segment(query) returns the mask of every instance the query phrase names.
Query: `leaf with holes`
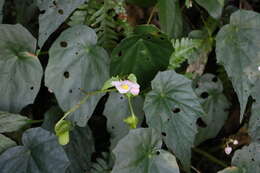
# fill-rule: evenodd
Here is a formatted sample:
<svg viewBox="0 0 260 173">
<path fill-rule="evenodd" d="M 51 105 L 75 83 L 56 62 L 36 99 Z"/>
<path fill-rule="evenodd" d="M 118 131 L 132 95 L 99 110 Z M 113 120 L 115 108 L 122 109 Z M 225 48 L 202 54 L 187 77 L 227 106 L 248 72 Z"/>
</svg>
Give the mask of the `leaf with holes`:
<svg viewBox="0 0 260 173">
<path fill-rule="evenodd" d="M 58 144 L 56 136 L 45 130 L 41 128 L 32 128 L 24 132 L 22 139 L 23 146 L 18 146 L 10 148 L 3 153 L 0 157 L 0 167 L 1 173 L 8 173 L 13 172 L 22 173 L 26 172 L 27 173 L 44 173 L 42 172 L 51 173 L 56 173 L 65 172 L 66 168 L 68 167 L 69 163 L 68 159 L 62 147 Z"/>
<path fill-rule="evenodd" d="M 40 11 L 39 22 L 39 40 L 38 44 L 41 48 L 45 42 L 52 33 L 66 20 L 75 9 L 85 2 L 85 0 L 72 0 L 74 1 L 68 0 L 38 0 L 38 6 L 41 12 Z"/>
<path fill-rule="evenodd" d="M 1 134 L 0 135 L 0 154 L 6 150 L 11 147 L 16 146 L 16 143 L 14 141 L 7 137 Z"/>
<path fill-rule="evenodd" d="M 53 91 L 57 99 L 59 104 L 63 111 L 66 111 L 80 102 L 79 101 L 86 96 L 82 90 L 89 92 L 99 90 L 101 89 L 104 83 L 109 77 L 109 58 L 107 52 L 102 48 L 96 45 L 97 39 L 95 32 L 89 27 L 82 25 L 77 25 L 63 32 L 60 36 L 54 43 L 50 49 L 50 58 L 46 69 L 45 78 L 45 85 Z M 92 114 L 99 100 L 103 94 L 99 94 L 92 96 L 78 109 L 70 117 L 71 120 L 75 122 L 80 126 L 85 126 L 88 120 Z"/>
<path fill-rule="evenodd" d="M 41 80 L 43 72 L 40 62 L 35 54 L 36 48 L 36 40 L 25 28 L 18 24 L 16 25 L 0 24 L 0 83 L 0 93 L 1 97 L 0 104 L 0 110 L 5 111 L 16 113 L 20 112 L 22 108 L 29 104 L 33 103 L 36 96 L 40 88 Z"/>
<path fill-rule="evenodd" d="M 198 134 L 196 136 L 195 145 L 197 145 L 204 141 L 208 139 L 213 138 L 217 135 L 223 126 L 228 116 L 228 111 L 227 111 L 230 106 L 230 104 L 225 96 L 222 92 L 223 92 L 223 86 L 221 81 L 215 76 L 211 74 L 205 74 L 199 79 L 195 85 L 196 85 L 195 93 L 200 97 L 200 101 L 204 110 L 207 114 L 207 116 L 203 116 L 200 120 L 197 125 L 199 126 L 198 130 Z"/>
<path fill-rule="evenodd" d="M 148 84 L 156 74 L 158 71 L 166 69 L 168 65 L 171 54 L 173 49 L 171 43 L 166 36 L 161 33 L 157 28 L 147 25 L 149 26 L 140 26 L 136 30 L 134 35 L 123 40 L 112 52 L 111 73 L 112 76 L 121 75 L 127 75 L 133 72 L 142 86 Z"/>
<path fill-rule="evenodd" d="M 152 83 L 152 90 L 147 94 L 144 105 L 144 109 L 146 117 L 147 122 L 150 127 L 156 128 L 161 131 L 163 136 L 165 136 L 165 140 L 167 147 L 174 151 L 177 157 L 181 162 L 186 170 L 189 170 L 190 165 L 191 153 L 191 148 L 195 139 L 195 136 L 197 132 L 197 128 L 196 123 L 197 119 L 205 114 L 198 100 L 198 98 L 194 92 L 191 86 L 191 81 L 182 75 L 176 73 L 175 71 L 171 70 L 172 71 L 159 72 L 153 80 Z"/>
<path fill-rule="evenodd" d="M 182 35 L 183 29 L 183 23 L 182 14 L 179 2 L 178 0 L 158 0 L 158 7 L 160 23 L 163 31 L 167 33 L 170 38 L 178 38 Z"/>
<path fill-rule="evenodd" d="M 208 11 L 211 16 L 215 18 L 219 18 L 221 17 L 223 8 L 225 4 L 225 0 L 195 0 L 196 2 Z"/>
<path fill-rule="evenodd" d="M 70 142 L 65 146 L 64 147 L 66 153 L 69 159 L 71 164 L 70 165 L 66 171 L 66 173 L 78 173 L 82 172 L 82 173 L 87 171 L 90 170 L 91 164 L 91 158 L 92 154 L 95 150 L 94 145 L 94 140 L 90 129 L 86 124 L 86 127 L 75 127 L 70 133 Z"/>
<path fill-rule="evenodd" d="M 251 11 L 239 10 L 231 15 L 230 24 L 223 26 L 217 35 L 216 40 L 216 49 L 217 59 L 220 64 L 224 65 L 226 71 L 231 80 L 239 99 L 241 109 L 240 120 L 242 120 L 243 116 L 247 103 L 248 98 L 251 92 L 252 87 L 254 83 L 250 79 L 251 73 L 258 72 L 258 67 L 260 64 L 260 26 L 260 14 Z"/>
<path fill-rule="evenodd" d="M 128 134 L 129 130 L 129 125 L 127 125 L 124 121 L 124 119 L 131 115 L 129 108 L 127 99 L 124 95 L 117 93 L 111 93 L 106 103 L 104 111 L 104 115 L 106 116 L 107 120 L 107 127 L 108 131 L 110 134 L 111 148 L 113 149 L 121 138 Z M 144 118 L 144 114 L 142 110 L 143 104 L 143 99 L 140 97 L 134 97 L 132 100 L 133 108 L 135 113 L 139 120 L 139 126 Z"/>
<path fill-rule="evenodd" d="M 114 155 L 115 153 L 116 161 L 112 173 L 171 173 L 179 173 L 179 168 L 177 164 L 176 160 L 174 156 L 168 152 L 161 149 L 162 141 L 160 135 L 156 130 L 152 129 L 144 129 L 140 128 L 140 129 L 131 130 L 128 135 L 127 135 L 121 140 L 113 151 Z"/>
<path fill-rule="evenodd" d="M 248 146 L 245 146 L 241 149 L 236 151 L 232 159 L 232 165 L 236 166 L 241 169 L 244 169 L 246 173 L 255 173 L 260 172 L 260 144 L 258 143 L 252 143 Z"/>
<path fill-rule="evenodd" d="M 30 119 L 24 116 L 22 116 L 17 114 L 13 114 L 6 112 L 4 112 L 0 111 L 0 133 L 13 132 L 22 129 L 25 125 L 29 124 L 30 120 Z"/>
</svg>

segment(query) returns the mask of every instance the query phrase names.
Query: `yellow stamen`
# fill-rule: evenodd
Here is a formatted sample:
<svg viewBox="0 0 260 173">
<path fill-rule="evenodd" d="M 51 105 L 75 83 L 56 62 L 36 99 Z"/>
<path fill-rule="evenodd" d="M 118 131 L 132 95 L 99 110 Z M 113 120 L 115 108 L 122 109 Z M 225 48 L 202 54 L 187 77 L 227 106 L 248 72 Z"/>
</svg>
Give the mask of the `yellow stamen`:
<svg viewBox="0 0 260 173">
<path fill-rule="evenodd" d="M 120 88 L 127 90 L 129 89 L 129 86 L 125 84 L 124 84 L 120 86 L 122 87 Z"/>
</svg>

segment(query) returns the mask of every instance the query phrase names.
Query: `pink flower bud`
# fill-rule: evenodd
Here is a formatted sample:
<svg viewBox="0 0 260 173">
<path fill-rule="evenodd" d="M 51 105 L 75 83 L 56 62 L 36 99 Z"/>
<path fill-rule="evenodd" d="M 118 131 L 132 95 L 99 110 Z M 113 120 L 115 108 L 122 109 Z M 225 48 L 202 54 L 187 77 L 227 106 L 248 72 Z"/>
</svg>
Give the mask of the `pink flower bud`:
<svg viewBox="0 0 260 173">
<path fill-rule="evenodd" d="M 225 148 L 225 152 L 228 156 L 232 151 L 232 148 L 228 146 Z"/>
</svg>

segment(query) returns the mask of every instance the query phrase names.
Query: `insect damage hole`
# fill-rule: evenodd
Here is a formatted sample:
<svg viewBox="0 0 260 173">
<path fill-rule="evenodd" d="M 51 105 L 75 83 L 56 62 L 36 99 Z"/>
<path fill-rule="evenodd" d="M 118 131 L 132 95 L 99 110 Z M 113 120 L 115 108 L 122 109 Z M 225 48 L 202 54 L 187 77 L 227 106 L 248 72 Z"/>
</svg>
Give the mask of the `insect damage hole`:
<svg viewBox="0 0 260 173">
<path fill-rule="evenodd" d="M 176 108 L 172 110 L 174 114 L 175 113 L 179 113 L 181 111 L 180 108 Z"/>
<path fill-rule="evenodd" d="M 31 85 L 30 90 L 33 90 L 35 88 L 32 86 Z"/>
<path fill-rule="evenodd" d="M 63 15 L 64 13 L 62 9 L 59 9 L 58 12 L 60 15 Z"/>
<path fill-rule="evenodd" d="M 67 45 L 68 45 L 66 41 L 61 41 L 60 44 L 61 47 L 67 47 Z"/>
<path fill-rule="evenodd" d="M 206 92 L 202 92 L 204 93 L 201 93 L 200 97 L 204 99 L 208 98 L 209 94 Z"/>
<path fill-rule="evenodd" d="M 163 132 L 160 134 L 165 137 L 167 135 L 165 134 L 167 133 Z"/>
<path fill-rule="evenodd" d="M 216 83 L 218 80 L 218 79 L 219 78 L 215 77 L 211 80 Z"/>
<path fill-rule="evenodd" d="M 63 75 L 66 79 L 68 79 L 70 75 L 68 71 L 65 71 Z"/>
</svg>

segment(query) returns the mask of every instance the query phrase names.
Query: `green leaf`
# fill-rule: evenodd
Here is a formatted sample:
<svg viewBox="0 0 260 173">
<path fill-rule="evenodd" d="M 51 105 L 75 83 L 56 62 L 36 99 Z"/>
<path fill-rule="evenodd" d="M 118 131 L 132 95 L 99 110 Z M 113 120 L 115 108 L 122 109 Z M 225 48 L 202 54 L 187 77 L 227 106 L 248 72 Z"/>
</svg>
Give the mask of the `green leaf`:
<svg viewBox="0 0 260 173">
<path fill-rule="evenodd" d="M 104 83 L 104 84 L 101 90 L 105 90 L 110 88 L 115 86 L 112 85 L 112 82 L 117 81 L 119 81 L 120 80 L 118 76 L 114 77 L 112 77 Z"/>
<path fill-rule="evenodd" d="M 0 25 L 2 23 L 3 13 L 3 8 L 5 1 L 6 0 L 1 0 L 0 3 Z"/>
<path fill-rule="evenodd" d="M 110 134 L 110 140 L 111 144 L 110 148 L 113 149 L 121 138 L 125 136 L 129 131 L 129 127 L 124 121 L 124 119 L 131 115 L 129 108 L 127 98 L 123 95 L 118 93 L 112 92 L 114 93 L 110 93 L 110 95 L 106 103 L 104 111 L 104 115 L 106 116 L 107 120 L 107 129 Z M 133 97 L 132 100 L 133 108 L 136 116 L 138 117 L 139 121 L 139 127 L 144 117 L 144 112 L 142 111 L 143 105 L 143 99 L 140 97 Z"/>
<path fill-rule="evenodd" d="M 14 141 L 7 137 L 1 134 L 0 135 L 0 154 L 2 154 L 2 152 L 3 152 L 9 148 L 14 147 L 12 146 L 16 146 L 16 143 Z"/>
<path fill-rule="evenodd" d="M 156 130 L 152 129 L 143 129 L 139 129 L 131 130 L 128 135 L 121 140 L 113 151 L 116 157 L 116 161 L 112 173 L 171 173 L 179 173 L 179 169 L 176 160 L 174 156 L 168 152 L 161 149 L 162 141 L 160 135 Z"/>
<path fill-rule="evenodd" d="M 152 90 L 147 95 L 145 99 L 144 108 L 145 113 L 147 122 L 150 127 L 156 128 L 162 132 L 163 136 L 165 136 L 165 140 L 167 147 L 174 151 L 176 156 L 181 162 L 186 170 L 188 171 L 190 166 L 191 152 L 191 148 L 195 139 L 195 136 L 197 132 L 197 128 L 196 123 L 197 119 L 205 114 L 198 100 L 198 98 L 191 88 L 191 81 L 185 77 L 176 73 L 175 71 L 171 70 L 172 71 L 159 72 L 156 76 L 152 82 Z"/>
<path fill-rule="evenodd" d="M 229 111 L 227 111 L 230 106 L 229 102 L 223 93 L 223 86 L 221 81 L 215 76 L 211 74 L 204 74 L 197 82 L 195 91 L 198 97 L 200 97 L 200 103 L 201 103 L 204 110 L 207 114 L 208 115 L 201 118 L 202 124 L 199 123 L 198 133 L 196 136 L 195 144 L 197 145 L 206 140 L 212 138 L 216 137 L 216 136 L 219 132 L 223 126 L 228 116 Z"/>
<path fill-rule="evenodd" d="M 197 3 L 207 10 L 212 17 L 216 18 L 220 18 L 222 14 L 222 11 L 224 6 L 225 0 L 195 0 Z"/>
<path fill-rule="evenodd" d="M 52 33 L 66 20 L 75 9 L 85 2 L 85 0 L 72 0 L 74 1 L 68 0 L 57 1 L 49 0 L 38 0 L 38 6 L 41 12 L 40 16 L 39 17 L 39 40 L 38 44 L 41 48 L 45 42 Z"/>
<path fill-rule="evenodd" d="M 83 90 L 87 92 L 99 90 L 101 89 L 104 83 L 109 77 L 109 59 L 106 52 L 103 48 L 96 46 L 97 38 L 93 29 L 83 25 L 78 25 L 64 31 L 54 43 L 50 49 L 50 58 L 46 69 L 45 78 L 45 85 L 53 91 L 57 99 L 59 104 L 63 111 L 66 111 L 77 104 L 78 104 L 80 100 L 87 96 L 81 91 Z M 88 98 L 88 100 L 75 111 L 69 118 L 80 126 L 84 126 L 92 114 L 99 100 L 103 94 L 98 94 Z"/>
<path fill-rule="evenodd" d="M 241 149 L 236 151 L 232 159 L 232 165 L 239 167 L 240 169 L 244 169 L 246 173 L 255 173 L 260 172 L 260 144 L 258 143 L 252 143 L 248 146 L 245 146 Z"/>
<path fill-rule="evenodd" d="M 69 163 L 68 159 L 62 147 L 58 144 L 56 136 L 45 130 L 41 128 L 32 128 L 24 132 L 22 139 L 23 146 L 12 147 L 4 152 L 0 157 L 0 169 L 2 173 L 9 173 L 13 172 L 18 173 L 25 173 L 23 172 L 30 173 L 56 173 L 65 172 L 66 168 L 68 167 Z"/>
<path fill-rule="evenodd" d="M 19 114 L 14 114 L 6 112 L 4 112 L 0 111 L 0 133 L 11 132 L 17 131 L 21 129 L 26 125 L 29 124 L 30 119 L 24 116 L 18 115 Z"/>
<path fill-rule="evenodd" d="M 162 30 L 167 33 L 167 35 L 171 38 L 179 38 L 181 35 L 182 37 L 183 27 L 183 23 L 182 14 L 180 6 L 179 0 L 158 0 L 158 5 L 159 17 Z"/>
<path fill-rule="evenodd" d="M 91 164 L 91 158 L 92 154 L 95 150 L 94 145 L 94 140 L 90 129 L 86 124 L 86 127 L 76 127 L 70 132 L 70 136 L 71 138 L 69 143 L 65 146 L 64 147 L 66 153 L 69 159 L 71 164 L 70 165 L 66 171 L 66 173 L 82 173 L 87 171 L 90 170 Z"/>
<path fill-rule="evenodd" d="M 226 71 L 228 75 L 232 82 L 234 88 L 238 96 L 240 104 L 241 109 L 240 120 L 244 119 L 243 118 L 243 114 L 247 105 L 247 101 L 252 89 L 253 83 L 250 79 L 251 73 L 258 72 L 258 67 L 260 64 L 260 34 L 259 36 L 260 28 L 260 14 L 251 11 L 239 10 L 231 15 L 230 24 L 223 26 L 217 35 L 216 40 L 216 49 L 217 59 L 220 64 L 224 65 Z"/>
<path fill-rule="evenodd" d="M 217 172 L 220 173 L 247 173 L 245 171 L 239 168 L 235 167 L 231 166 L 233 167 L 229 167 L 223 170 Z"/>
<path fill-rule="evenodd" d="M 0 83 L 0 93 L 1 97 L 0 104 L 0 110 L 5 111 L 16 113 L 20 112 L 22 108 L 29 104 L 33 103 L 34 100 L 40 88 L 41 80 L 43 72 L 40 62 L 34 53 L 36 49 L 36 40 L 25 28 L 18 24 L 16 25 L 0 24 Z"/>
<path fill-rule="evenodd" d="M 131 73 L 135 74 L 137 78 L 139 83 L 143 86 L 148 84 L 147 83 L 151 81 L 158 71 L 163 70 L 167 68 L 169 62 L 169 58 L 172 52 L 172 46 L 170 42 L 165 35 L 158 32 L 149 32 L 153 27 L 149 25 L 144 25 L 146 26 L 141 26 L 142 28 L 137 29 L 138 32 L 132 36 L 127 38 L 120 42 L 117 47 L 113 50 L 112 54 L 111 71 L 110 71 L 112 76 L 121 75 L 128 75 Z"/>
</svg>

